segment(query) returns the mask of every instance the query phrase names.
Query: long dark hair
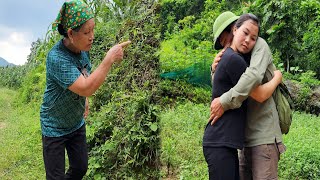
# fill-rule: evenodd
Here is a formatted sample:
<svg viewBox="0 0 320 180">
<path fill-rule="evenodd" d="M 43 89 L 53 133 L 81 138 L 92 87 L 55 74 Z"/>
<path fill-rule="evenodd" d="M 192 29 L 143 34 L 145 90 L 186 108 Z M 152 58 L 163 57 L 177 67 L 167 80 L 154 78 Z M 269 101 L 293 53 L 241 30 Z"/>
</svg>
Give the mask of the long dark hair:
<svg viewBox="0 0 320 180">
<path fill-rule="evenodd" d="M 235 26 L 238 28 L 240 28 L 244 22 L 248 20 L 252 20 L 255 24 L 256 22 L 256 24 L 258 28 L 258 34 L 260 31 L 260 24 L 259 20 L 255 15 L 250 13 L 246 13 L 246 14 L 241 15 L 237 21 L 236 20 Z"/>
</svg>

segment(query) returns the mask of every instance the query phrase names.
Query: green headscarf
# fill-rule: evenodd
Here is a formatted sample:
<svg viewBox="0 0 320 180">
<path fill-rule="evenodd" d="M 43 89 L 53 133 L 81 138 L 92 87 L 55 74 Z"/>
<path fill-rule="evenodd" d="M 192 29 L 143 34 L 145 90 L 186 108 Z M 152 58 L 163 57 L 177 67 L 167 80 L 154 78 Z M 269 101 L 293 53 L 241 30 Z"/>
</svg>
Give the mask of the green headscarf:
<svg viewBox="0 0 320 180">
<path fill-rule="evenodd" d="M 65 2 L 60 10 L 60 11 L 55 21 L 54 23 L 53 21 L 52 28 L 53 30 L 57 30 L 58 24 L 62 25 L 65 31 L 66 31 L 70 28 L 72 29 L 81 25 L 90 19 L 94 17 L 94 15 L 90 7 L 86 4 L 80 0 L 70 0 L 72 1 Z"/>
</svg>

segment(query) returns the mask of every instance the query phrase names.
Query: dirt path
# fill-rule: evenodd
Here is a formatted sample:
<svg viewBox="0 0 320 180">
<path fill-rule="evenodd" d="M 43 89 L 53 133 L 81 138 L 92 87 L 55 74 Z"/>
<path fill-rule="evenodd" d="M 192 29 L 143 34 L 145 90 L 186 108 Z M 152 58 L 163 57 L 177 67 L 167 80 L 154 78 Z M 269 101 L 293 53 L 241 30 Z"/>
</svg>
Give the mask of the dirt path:
<svg viewBox="0 0 320 180">
<path fill-rule="evenodd" d="M 14 98 L 16 94 L 16 91 L 11 90 L 4 88 L 0 88 L 0 123 L 0 130 L 5 128 L 6 126 L 6 122 L 8 117 L 9 117 L 13 110 L 13 106 Z"/>
<path fill-rule="evenodd" d="M 0 129 L 2 129 L 6 127 L 6 124 L 4 122 L 0 122 Z"/>
<path fill-rule="evenodd" d="M 6 88 L 2 88 L 0 87 L 0 128 L 0 143 L 4 143 L 5 142 L 5 138 L 4 137 L 6 134 L 10 125 L 10 120 L 11 122 L 10 116 L 11 118 L 14 113 L 14 106 L 13 106 L 15 95 L 16 97 L 16 91 L 10 90 Z"/>
<path fill-rule="evenodd" d="M 0 88 L 0 180 L 23 179 L 45 179 L 42 156 L 41 136 L 39 118 L 39 109 L 37 105 L 32 105 L 16 104 L 15 99 L 18 95 L 17 91 L 11 90 L 4 88 Z"/>
</svg>

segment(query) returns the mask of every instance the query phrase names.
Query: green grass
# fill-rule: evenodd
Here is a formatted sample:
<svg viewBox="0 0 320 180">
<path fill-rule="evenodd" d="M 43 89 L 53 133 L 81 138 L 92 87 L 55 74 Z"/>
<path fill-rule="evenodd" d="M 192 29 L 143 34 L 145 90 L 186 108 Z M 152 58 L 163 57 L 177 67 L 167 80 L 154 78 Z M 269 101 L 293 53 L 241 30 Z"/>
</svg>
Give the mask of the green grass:
<svg viewBox="0 0 320 180">
<path fill-rule="evenodd" d="M 162 151 L 161 156 L 162 170 L 161 174 L 164 179 L 185 179 L 189 180 L 208 179 L 207 166 L 202 153 L 202 141 L 203 133 L 209 114 L 209 105 L 197 104 L 188 103 L 178 105 L 175 108 L 169 109 L 161 114 L 161 127 Z M 320 179 L 320 146 L 319 142 L 320 136 L 320 117 L 304 113 L 294 112 L 294 119 L 290 130 L 288 134 L 284 136 L 284 142 L 287 147 L 287 151 L 281 155 L 281 159 L 279 163 L 279 180 L 296 179 Z"/>
<path fill-rule="evenodd" d="M 161 114 L 161 147 L 162 154 L 161 152 L 162 171 L 161 173 L 163 178 L 170 179 L 208 179 L 207 167 L 202 150 L 202 139 L 209 112 L 209 107 L 202 104 L 195 104 L 188 102 L 188 103 L 179 105 L 174 109 L 169 109 Z"/>
<path fill-rule="evenodd" d="M 295 112 L 293 121 L 290 130 L 288 134 L 284 136 L 284 140 L 287 150 L 281 157 L 279 165 L 279 175 L 284 179 L 320 179 L 320 145 L 319 141 L 320 137 L 320 117 L 313 115 L 303 113 Z"/>
<path fill-rule="evenodd" d="M 41 135 L 39 117 L 39 106 L 22 105 L 16 106 L 13 99 L 18 95 L 16 91 L 0 88 L 0 129 L 0 180 L 19 179 L 45 179 L 45 173 L 42 156 Z M 163 179 L 181 179 L 194 180 L 208 179 L 207 165 L 204 159 L 202 151 L 202 140 L 204 128 L 207 122 L 209 111 L 209 105 L 199 104 L 194 104 L 190 102 L 181 103 L 174 108 L 168 109 L 164 111 L 160 114 L 161 122 L 161 159 L 162 167 L 161 174 Z M 315 116 L 303 113 L 295 112 L 293 122 L 289 134 L 284 136 L 284 140 L 287 150 L 281 157 L 279 164 L 279 175 L 281 180 L 292 179 L 320 179 L 320 146 L 319 142 L 320 136 L 320 117 Z"/>
<path fill-rule="evenodd" d="M 14 98 L 17 97 L 17 92 L 11 90 L 0 88 L 0 147 L 0 179 L 6 180 L 7 179 L 45 179 L 45 174 L 42 156 L 42 152 L 41 135 L 39 117 L 39 107 L 23 106 L 16 107 L 14 103 Z"/>
</svg>

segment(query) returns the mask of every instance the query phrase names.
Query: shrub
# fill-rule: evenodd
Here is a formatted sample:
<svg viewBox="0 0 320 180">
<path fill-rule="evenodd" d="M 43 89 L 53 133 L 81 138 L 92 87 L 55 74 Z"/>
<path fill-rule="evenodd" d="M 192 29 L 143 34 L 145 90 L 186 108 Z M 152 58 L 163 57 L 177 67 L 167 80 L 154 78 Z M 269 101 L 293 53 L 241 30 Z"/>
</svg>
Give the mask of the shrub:
<svg viewBox="0 0 320 180">
<path fill-rule="evenodd" d="M 313 115 L 307 115 L 296 112 L 294 114 L 294 119 L 292 125 L 288 134 L 284 136 L 284 142 L 287 147 L 286 151 L 281 157 L 279 164 L 279 176 L 283 179 L 320 179 L 320 146 L 318 140 L 320 137 L 320 128 L 314 124 L 319 124 L 320 119 Z"/>
<path fill-rule="evenodd" d="M 320 82 L 319 80 L 315 78 L 315 73 L 311 71 L 307 71 L 307 72 L 295 74 L 296 75 L 288 74 L 285 75 L 288 77 L 293 80 L 286 80 L 285 82 L 289 88 L 289 92 L 290 91 L 294 101 L 295 107 L 295 109 L 301 111 L 305 111 L 309 113 L 317 114 L 317 116 L 320 112 L 320 103 L 319 105 L 320 92 L 319 88 L 320 86 Z"/>
<path fill-rule="evenodd" d="M 0 67 L 0 75 L 1 73 L 0 80 L 0 86 L 16 89 L 20 88 L 23 84 L 23 80 L 28 71 L 33 68 L 33 66 L 32 64 L 27 64 L 27 65 L 8 67 Z"/>
<path fill-rule="evenodd" d="M 92 118 L 88 123 L 88 139 L 90 155 L 89 164 L 88 179 L 159 179 L 159 157 L 160 141 L 159 136 L 160 128 L 158 124 L 158 113 L 159 109 L 157 105 L 159 99 L 158 95 L 159 71 L 159 60 L 156 54 L 159 44 L 160 33 L 158 17 L 156 14 L 158 11 L 158 4 L 145 3 L 137 11 L 134 19 L 127 19 L 121 22 L 114 22 L 97 24 L 96 34 L 98 42 L 98 46 L 91 53 L 92 60 L 97 64 L 101 61 L 102 54 L 105 42 L 105 37 L 109 37 L 107 46 L 118 43 L 120 41 L 130 39 L 133 43 L 125 49 L 125 56 L 123 62 L 118 65 L 114 65 L 107 77 L 106 81 L 93 96 L 91 106 L 95 113 Z M 117 31 L 113 28 L 119 23 Z M 112 33 L 115 35 L 108 36 Z"/>
<path fill-rule="evenodd" d="M 158 159 L 159 147 L 159 135 L 160 127 L 158 124 L 158 111 L 155 105 L 150 104 L 151 96 L 144 92 L 137 91 L 132 93 L 128 92 L 122 92 L 114 93 L 110 103 L 103 106 L 95 115 L 89 123 L 90 123 L 88 131 L 88 142 L 90 146 L 90 153 L 88 177 L 103 177 L 107 179 L 125 179 L 129 178 L 138 179 L 157 179 L 159 163 Z"/>
</svg>

